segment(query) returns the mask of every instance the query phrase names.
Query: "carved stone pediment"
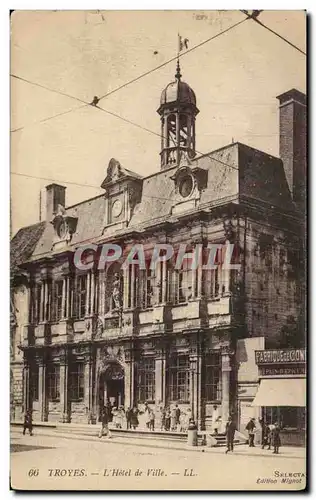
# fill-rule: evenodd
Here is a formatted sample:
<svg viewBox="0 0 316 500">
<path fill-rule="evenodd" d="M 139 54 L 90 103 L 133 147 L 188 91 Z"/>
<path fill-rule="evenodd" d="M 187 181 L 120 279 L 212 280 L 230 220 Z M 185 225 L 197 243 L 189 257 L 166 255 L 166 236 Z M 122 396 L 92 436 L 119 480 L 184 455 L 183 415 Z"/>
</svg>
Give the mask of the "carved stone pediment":
<svg viewBox="0 0 316 500">
<path fill-rule="evenodd" d="M 141 201 L 142 189 L 142 177 L 136 173 L 129 170 L 123 167 L 118 160 L 112 158 L 108 164 L 106 176 L 101 185 L 105 191 L 106 199 L 106 205 L 104 217 L 104 228 L 103 232 L 118 229 L 122 229 L 127 226 L 136 205 Z"/>
</svg>

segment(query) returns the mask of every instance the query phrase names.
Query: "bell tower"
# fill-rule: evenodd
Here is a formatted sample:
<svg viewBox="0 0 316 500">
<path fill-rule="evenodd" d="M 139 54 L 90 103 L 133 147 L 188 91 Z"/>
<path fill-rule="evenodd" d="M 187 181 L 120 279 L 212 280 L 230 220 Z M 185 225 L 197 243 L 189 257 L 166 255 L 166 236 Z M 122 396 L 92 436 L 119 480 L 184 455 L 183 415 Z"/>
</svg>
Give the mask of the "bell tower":
<svg viewBox="0 0 316 500">
<path fill-rule="evenodd" d="M 187 155 L 190 159 L 195 157 L 195 119 L 199 111 L 196 105 L 196 97 L 194 92 L 189 85 L 181 80 L 180 64 L 178 59 L 176 68 L 175 81 L 168 84 L 161 94 L 160 106 L 157 111 L 161 117 L 161 169 L 165 169 L 174 166 L 179 166 L 182 155 Z"/>
</svg>

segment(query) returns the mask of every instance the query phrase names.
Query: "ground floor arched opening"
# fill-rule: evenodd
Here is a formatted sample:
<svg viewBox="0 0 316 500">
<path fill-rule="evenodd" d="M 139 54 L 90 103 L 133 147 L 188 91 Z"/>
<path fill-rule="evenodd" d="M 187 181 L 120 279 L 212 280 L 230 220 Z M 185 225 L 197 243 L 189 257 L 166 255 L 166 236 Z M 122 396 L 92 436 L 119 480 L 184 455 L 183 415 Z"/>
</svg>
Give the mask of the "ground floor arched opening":
<svg viewBox="0 0 316 500">
<path fill-rule="evenodd" d="M 109 402 L 111 406 L 117 408 L 124 405 L 124 370 L 122 366 L 118 363 L 115 362 L 108 365 L 105 370 L 100 373 L 99 380 L 98 405 L 99 409 L 99 419 L 100 419 L 102 410 L 105 405 Z"/>
</svg>

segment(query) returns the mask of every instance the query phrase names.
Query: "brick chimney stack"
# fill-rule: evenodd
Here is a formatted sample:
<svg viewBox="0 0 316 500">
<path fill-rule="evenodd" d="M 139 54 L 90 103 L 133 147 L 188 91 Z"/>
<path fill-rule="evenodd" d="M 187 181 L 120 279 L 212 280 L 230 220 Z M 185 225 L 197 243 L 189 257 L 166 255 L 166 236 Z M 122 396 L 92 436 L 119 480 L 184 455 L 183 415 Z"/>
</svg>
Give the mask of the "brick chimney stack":
<svg viewBox="0 0 316 500">
<path fill-rule="evenodd" d="M 65 207 L 65 195 L 66 187 L 54 183 L 46 186 L 46 219 L 49 223 L 53 218 L 57 212 L 59 204 Z"/>
<path fill-rule="evenodd" d="M 306 202 L 306 177 L 307 173 L 306 164 L 306 137 L 307 133 L 306 126 L 306 95 L 296 89 L 292 89 L 278 96 L 279 104 L 279 126 L 280 134 L 279 153 L 282 160 L 287 181 L 293 200 L 301 211 L 305 212 Z"/>
</svg>

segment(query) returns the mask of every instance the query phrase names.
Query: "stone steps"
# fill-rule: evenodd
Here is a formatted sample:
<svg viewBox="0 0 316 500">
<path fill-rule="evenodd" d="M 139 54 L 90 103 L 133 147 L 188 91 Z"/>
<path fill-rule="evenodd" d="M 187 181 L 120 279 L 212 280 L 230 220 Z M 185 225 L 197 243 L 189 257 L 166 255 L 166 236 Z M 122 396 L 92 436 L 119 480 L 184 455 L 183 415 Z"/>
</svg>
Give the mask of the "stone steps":
<svg viewBox="0 0 316 500">
<path fill-rule="evenodd" d="M 149 431 L 140 429 L 134 430 L 111 428 L 110 424 L 110 429 L 112 433 L 113 437 L 141 440 L 142 439 L 152 441 L 166 441 L 171 442 L 186 443 L 187 439 L 187 434 L 182 432 L 162 431 Z M 98 436 L 101 427 L 101 423 L 95 424 L 88 424 L 62 423 L 56 422 L 52 423 L 46 422 L 33 422 L 34 427 L 50 428 L 54 432 L 65 435 L 70 434 L 81 436 L 94 437 Z M 215 447 L 226 445 L 226 438 L 224 434 L 220 434 L 212 436 L 216 441 Z M 209 435 L 208 431 L 204 432 L 198 431 L 198 444 L 201 445 L 205 439 L 205 434 Z M 237 445 L 245 442 L 237 436 L 234 442 Z M 23 426 L 23 422 L 12 422 L 12 426 Z"/>
</svg>

